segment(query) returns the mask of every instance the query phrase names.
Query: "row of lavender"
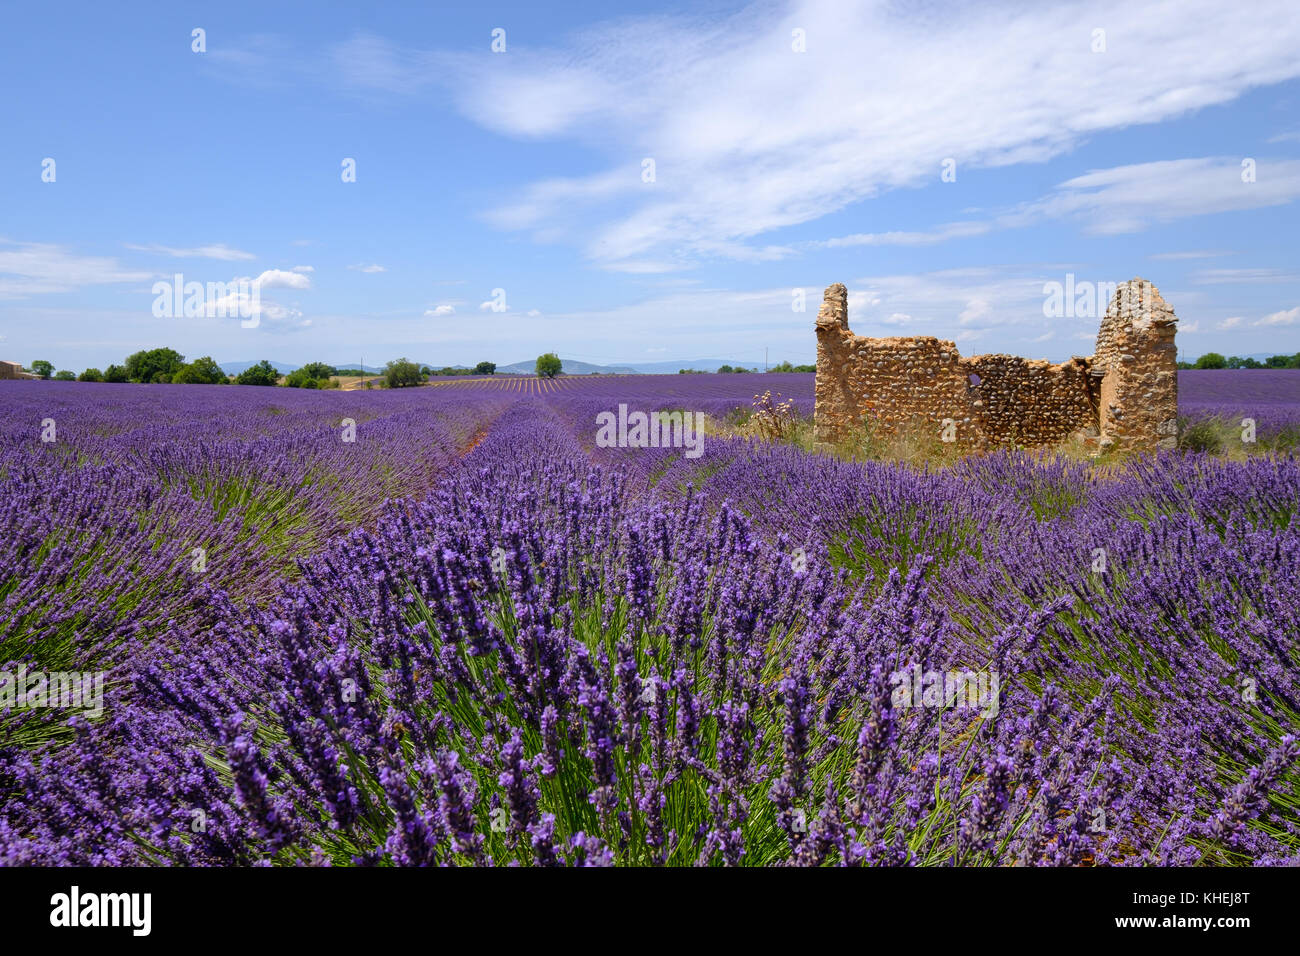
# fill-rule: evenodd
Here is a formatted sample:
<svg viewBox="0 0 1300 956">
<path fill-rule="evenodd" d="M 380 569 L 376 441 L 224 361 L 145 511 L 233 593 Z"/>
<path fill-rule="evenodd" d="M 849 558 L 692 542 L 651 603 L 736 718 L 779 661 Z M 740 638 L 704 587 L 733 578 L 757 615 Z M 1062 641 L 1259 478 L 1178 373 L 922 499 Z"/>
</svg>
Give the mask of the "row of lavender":
<svg viewBox="0 0 1300 956">
<path fill-rule="evenodd" d="M 505 408 L 506 400 L 450 399 L 433 408 L 415 394 L 327 394 L 272 389 L 7 382 L 0 393 L 5 412 L 0 431 L 0 520 L 6 547 L 0 553 L 0 662 L 79 666 L 113 661 L 115 651 L 173 619 L 188 620 L 202 613 L 209 590 L 223 590 L 241 599 L 266 599 L 299 557 L 315 553 L 328 541 L 377 516 L 386 498 L 425 493 L 434 479 Z"/>
<path fill-rule="evenodd" d="M 0 748 L 0 860 L 17 862 L 164 863 L 996 863 L 1293 862 L 1300 843 L 1295 769 L 1300 471 L 1290 458 L 1237 463 L 1175 455 L 1102 477 L 1082 466 L 1009 454 L 975 459 L 942 474 L 837 462 L 785 448 L 711 439 L 698 460 L 671 449 L 597 449 L 591 404 L 690 407 L 689 377 L 669 395 L 630 391 L 617 379 L 503 406 L 483 395 L 464 403 L 449 389 L 370 398 L 377 421 L 402 411 L 460 424 L 421 451 L 406 420 L 369 453 L 394 462 L 415 454 L 419 478 L 441 474 L 434 493 L 377 507 L 302 563 L 298 580 L 249 595 L 243 573 L 144 593 L 133 627 L 115 632 L 110 705 L 98 721 L 32 711 L 9 714 Z M 310 410 L 276 397 L 285 412 L 262 419 L 252 397 L 233 428 L 242 458 L 272 450 L 283 420 Z M 920 694 L 922 675 L 981 675 L 997 684 L 979 703 Z M 135 475 L 102 424 L 87 430 L 75 475 L 101 466 Z M 20 443 L 5 446 L 6 477 L 46 452 Z M 330 462 L 352 495 L 360 488 L 351 460 Z M 33 570 L 26 564 L 0 578 L 23 587 Z M 6 527 L 22 526 L 23 502 L 7 506 Z M 14 608 L 32 610 L 43 598 L 31 588 Z"/>
</svg>

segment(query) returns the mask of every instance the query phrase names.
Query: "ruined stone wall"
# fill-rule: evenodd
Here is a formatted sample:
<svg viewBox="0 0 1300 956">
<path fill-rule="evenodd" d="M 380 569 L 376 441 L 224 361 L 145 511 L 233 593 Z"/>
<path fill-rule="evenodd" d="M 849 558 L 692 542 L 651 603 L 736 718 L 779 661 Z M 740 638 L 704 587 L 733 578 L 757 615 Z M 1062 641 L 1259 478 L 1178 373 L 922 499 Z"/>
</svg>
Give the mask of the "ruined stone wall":
<svg viewBox="0 0 1300 956">
<path fill-rule="evenodd" d="M 1034 446 L 1059 443 L 1077 434 L 1083 438 L 1096 434 L 1097 412 L 1089 393 L 1090 360 L 1079 358 L 1060 364 L 996 354 L 962 358 L 961 363 L 971 382 L 970 394 L 974 429 L 978 435 L 971 442 L 981 447 Z"/>
<path fill-rule="evenodd" d="M 818 351 L 814 431 L 818 443 L 833 443 L 850 439 L 862 428 L 881 438 L 907 430 L 953 442 L 964 450 L 1055 444 L 1074 437 L 1104 447 L 1112 444 L 1137 449 L 1172 446 L 1176 427 L 1176 378 L 1173 313 L 1150 283 L 1137 279 L 1119 287 L 1098 333 L 1097 356 L 1058 364 L 1006 355 L 960 356 L 953 342 L 926 336 L 871 338 L 852 334 L 847 320 L 847 290 L 841 283 L 828 287 L 817 320 Z"/>
<path fill-rule="evenodd" d="M 1139 278 L 1119 286 L 1100 327 L 1094 367 L 1100 377 L 1099 424 L 1103 445 L 1112 444 L 1124 449 L 1173 448 L 1177 439 L 1176 316 L 1152 283 Z"/>
</svg>

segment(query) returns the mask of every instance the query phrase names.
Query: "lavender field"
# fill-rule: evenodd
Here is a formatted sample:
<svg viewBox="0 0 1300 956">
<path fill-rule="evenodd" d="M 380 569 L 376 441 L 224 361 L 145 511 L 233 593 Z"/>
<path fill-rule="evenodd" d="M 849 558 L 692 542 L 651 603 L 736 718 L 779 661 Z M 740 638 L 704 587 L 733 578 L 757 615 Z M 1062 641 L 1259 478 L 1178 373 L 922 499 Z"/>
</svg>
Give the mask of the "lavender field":
<svg viewBox="0 0 1300 956">
<path fill-rule="evenodd" d="M 613 409 L 700 411 L 720 422 L 768 389 L 812 414 L 812 375 L 446 378 L 421 388 L 348 392 L 246 387 L 0 382 L 0 672 L 10 677 L 0 700 L 0 865 L 903 865 L 1092 866 L 1300 864 L 1300 463 L 1286 450 L 1231 457 L 1177 451 L 1104 464 L 1006 450 L 931 469 L 811 453 L 795 445 L 709 431 L 696 458 L 677 448 L 600 447 L 595 421 Z M 1255 416 L 1262 436 L 1300 426 L 1300 372 L 1182 372 L 1186 418 Z M 82 675 L 80 707 L 52 706 L 60 675 Z"/>
</svg>

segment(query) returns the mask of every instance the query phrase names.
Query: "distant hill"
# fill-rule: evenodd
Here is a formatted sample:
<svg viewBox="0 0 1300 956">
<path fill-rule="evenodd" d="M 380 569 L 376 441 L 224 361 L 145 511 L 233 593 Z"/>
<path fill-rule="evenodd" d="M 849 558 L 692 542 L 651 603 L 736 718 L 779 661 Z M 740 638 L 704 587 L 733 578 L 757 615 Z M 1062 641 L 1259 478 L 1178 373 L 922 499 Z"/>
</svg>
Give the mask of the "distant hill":
<svg viewBox="0 0 1300 956">
<path fill-rule="evenodd" d="M 569 359 L 562 359 L 562 373 L 571 375 L 599 374 L 636 374 L 639 370 L 629 366 L 598 365 Z M 503 366 L 498 366 L 496 370 L 497 374 L 534 374 L 536 367 L 536 359 L 529 361 L 522 361 Z"/>
<path fill-rule="evenodd" d="M 706 359 L 684 361 L 668 361 L 645 363 L 638 363 L 635 367 L 637 371 L 646 374 L 671 374 L 676 373 L 681 369 L 715 372 L 723 365 L 735 367 L 758 368 L 761 372 L 763 363 L 743 362 L 732 360 Z"/>
<path fill-rule="evenodd" d="M 226 374 L 234 376 L 248 368 L 258 364 L 262 360 L 244 360 L 246 361 L 223 362 L 217 363 Z M 280 374 L 285 375 L 295 370 L 305 363 L 291 363 L 268 359 Z M 331 363 L 335 368 L 346 369 L 355 369 L 359 367 L 356 362 L 350 363 Z M 384 371 L 383 367 L 361 366 L 362 370 L 369 374 L 379 374 Z"/>
<path fill-rule="evenodd" d="M 734 360 L 707 359 L 645 362 L 610 365 L 595 364 L 569 359 L 562 359 L 563 373 L 569 375 L 610 374 L 675 374 L 681 369 L 715 372 L 723 365 L 762 369 L 762 363 L 747 363 Z M 535 374 L 535 359 L 496 367 L 497 374 Z M 225 373 L 233 376 L 256 364 L 261 360 L 218 362 Z M 270 360 L 280 374 L 285 375 L 305 364 Z M 468 371 L 469 367 L 461 365 L 446 366 L 443 362 L 428 362 L 413 360 L 418 365 L 426 365 L 435 369 L 447 367 Z M 362 370 L 368 374 L 383 374 L 384 366 L 366 366 Z M 356 369 L 359 365 L 353 363 L 332 363 L 337 369 Z"/>
<path fill-rule="evenodd" d="M 602 365 L 576 361 L 571 359 L 562 359 L 563 372 L 570 375 L 593 374 L 674 374 L 681 369 L 715 372 L 724 365 L 762 368 L 762 363 L 744 363 L 733 360 L 707 359 L 647 362 L 613 365 Z M 514 374 L 533 374 L 535 370 L 535 360 L 518 362 L 497 368 L 497 373 Z"/>
</svg>

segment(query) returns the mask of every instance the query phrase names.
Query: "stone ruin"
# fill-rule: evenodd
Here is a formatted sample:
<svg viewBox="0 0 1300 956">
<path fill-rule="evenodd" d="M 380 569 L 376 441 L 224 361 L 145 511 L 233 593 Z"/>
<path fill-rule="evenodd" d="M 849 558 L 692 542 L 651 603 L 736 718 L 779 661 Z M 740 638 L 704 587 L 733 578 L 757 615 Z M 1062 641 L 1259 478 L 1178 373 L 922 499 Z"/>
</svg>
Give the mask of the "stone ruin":
<svg viewBox="0 0 1300 956">
<path fill-rule="evenodd" d="M 917 428 L 972 452 L 1007 446 L 1035 447 L 1077 440 L 1098 452 L 1111 448 L 1139 452 L 1175 447 L 1177 436 L 1176 316 L 1152 283 L 1137 277 L 1118 287 L 1101 322 L 1093 357 L 1075 357 L 1061 364 L 1001 354 L 960 357 L 954 342 L 927 336 L 873 338 L 853 334 L 847 324 L 847 287 L 838 283 L 827 288 L 816 322 L 817 344 L 814 439 L 823 446 L 849 439 L 864 425 L 875 438 Z"/>
</svg>

